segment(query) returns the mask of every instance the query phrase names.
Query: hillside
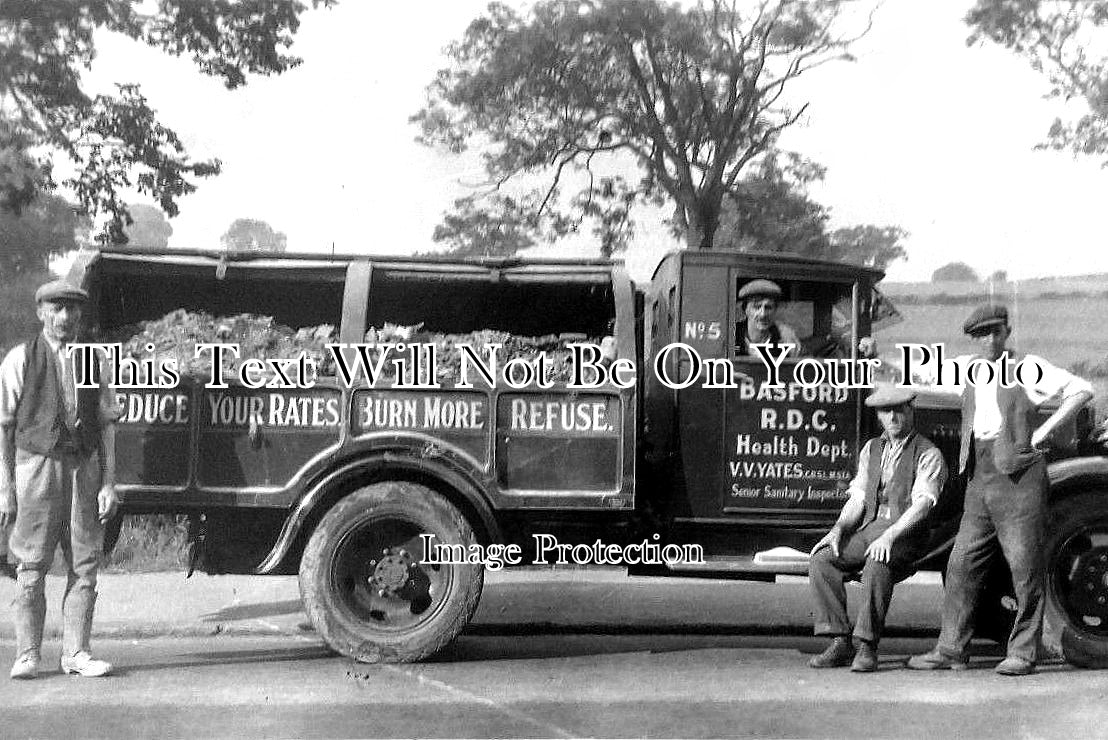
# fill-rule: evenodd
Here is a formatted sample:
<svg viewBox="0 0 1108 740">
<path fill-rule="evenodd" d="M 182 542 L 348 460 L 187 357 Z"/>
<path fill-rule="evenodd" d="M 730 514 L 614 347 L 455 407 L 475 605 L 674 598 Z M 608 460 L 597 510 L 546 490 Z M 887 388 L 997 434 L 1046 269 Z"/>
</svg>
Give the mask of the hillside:
<svg viewBox="0 0 1108 740">
<path fill-rule="evenodd" d="M 998 283 L 988 282 L 975 283 L 963 282 L 881 282 L 880 290 L 895 301 L 899 298 L 932 299 L 947 295 L 954 302 L 985 299 L 992 297 L 1000 299 L 1031 298 L 1053 299 L 1071 297 L 1108 295 L 1108 272 L 1087 275 L 1032 278 Z"/>
</svg>

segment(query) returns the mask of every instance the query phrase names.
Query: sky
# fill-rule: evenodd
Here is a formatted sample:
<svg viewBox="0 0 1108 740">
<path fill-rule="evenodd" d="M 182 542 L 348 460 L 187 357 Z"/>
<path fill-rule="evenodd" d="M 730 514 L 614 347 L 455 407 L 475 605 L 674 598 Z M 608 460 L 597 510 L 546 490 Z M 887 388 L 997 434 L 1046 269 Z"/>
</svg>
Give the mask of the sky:
<svg viewBox="0 0 1108 740">
<path fill-rule="evenodd" d="M 826 178 L 810 194 L 831 209 L 833 227 L 864 223 L 899 226 L 908 231 L 908 258 L 889 267 L 889 280 L 927 280 L 939 265 L 964 260 L 984 276 L 1001 268 L 1012 278 L 1108 272 L 1108 250 L 1102 226 L 1108 173 L 1099 160 L 1034 150 L 1062 104 L 1042 98 L 1048 85 L 1024 60 L 995 45 L 965 46 L 968 29 L 961 20 L 972 0 L 887 0 L 877 10 L 871 32 L 851 49 L 858 61 L 829 64 L 798 78 L 789 94 L 810 104 L 804 119 L 778 142 L 828 167 Z M 163 122 L 177 130 L 194 158 L 219 157 L 223 174 L 200 182 L 198 192 L 181 199 L 170 246 L 216 249 L 220 236 L 236 217 L 263 219 L 288 235 L 289 251 L 396 254 L 435 250 L 431 232 L 453 200 L 471 191 L 482 175 L 475 156 L 459 157 L 417 144 L 409 117 L 420 108 L 427 83 L 446 62 L 441 52 L 487 4 L 466 0 L 385 4 L 344 0 L 334 9 L 307 12 L 293 48 L 305 63 L 279 77 L 253 79 L 236 92 L 197 72 L 188 60 L 172 58 L 110 33 L 97 38 L 99 57 L 85 76 L 91 90 L 108 90 L 114 82 L 138 82 Z M 646 280 L 663 253 L 678 247 L 657 218 L 647 215 L 625 257 L 633 278 Z M 595 256 L 596 239 L 588 233 L 541 250 L 546 255 Z"/>
</svg>

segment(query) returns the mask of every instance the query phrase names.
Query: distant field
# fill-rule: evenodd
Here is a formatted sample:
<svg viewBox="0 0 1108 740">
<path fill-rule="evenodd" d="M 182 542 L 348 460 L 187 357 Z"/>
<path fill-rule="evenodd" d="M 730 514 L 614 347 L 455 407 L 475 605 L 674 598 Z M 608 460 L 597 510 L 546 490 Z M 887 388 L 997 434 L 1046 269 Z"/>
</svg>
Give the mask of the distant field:
<svg viewBox="0 0 1108 740">
<path fill-rule="evenodd" d="M 1013 330 L 1012 344 L 1020 350 L 1041 355 L 1056 365 L 1067 367 L 1082 361 L 1095 365 L 1108 362 L 1108 295 L 1090 294 L 1061 299 L 1019 297 L 1005 301 L 1011 311 Z M 943 342 L 948 356 L 977 351 L 971 340 L 961 332 L 962 323 L 974 305 L 910 305 L 898 302 L 894 290 L 886 292 L 903 315 L 904 321 L 875 333 L 884 360 L 900 356 L 894 346 L 899 343 L 916 342 L 928 344 Z M 1108 378 L 1090 378 L 1097 388 L 1097 407 L 1108 411 Z M 1108 289 L 1108 281 L 1100 284 Z"/>
<path fill-rule="evenodd" d="M 910 299 L 928 299 L 939 295 L 987 298 L 991 296 L 1001 300 L 1009 300 L 1066 295 L 1076 293 L 1108 296 L 1108 273 L 1075 276 L 1034 278 L 1001 283 L 943 282 L 883 282 L 880 287 L 883 293 L 893 298 L 906 295 Z"/>
</svg>

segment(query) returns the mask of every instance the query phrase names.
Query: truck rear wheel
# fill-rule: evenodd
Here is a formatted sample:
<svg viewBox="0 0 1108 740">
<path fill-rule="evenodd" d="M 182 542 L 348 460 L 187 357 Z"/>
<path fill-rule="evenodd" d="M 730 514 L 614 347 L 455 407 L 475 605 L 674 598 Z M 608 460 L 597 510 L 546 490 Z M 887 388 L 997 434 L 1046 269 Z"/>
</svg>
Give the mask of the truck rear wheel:
<svg viewBox="0 0 1108 740">
<path fill-rule="evenodd" d="M 468 622 L 476 608 L 483 583 L 482 565 L 426 564 L 420 534 L 434 534 L 436 544 L 470 547 L 478 542 L 464 514 L 443 497 L 423 485 L 408 482 L 390 481 L 373 484 L 347 495 L 325 515 L 313 533 L 302 556 L 299 573 L 300 590 L 307 613 L 320 635 L 334 651 L 363 662 L 412 662 L 428 657 L 448 644 Z"/>
<path fill-rule="evenodd" d="M 1068 662 L 1081 667 L 1108 667 L 1108 492 L 1096 491 L 1073 496 L 1053 506 L 1050 514 L 1046 547 L 1047 589 L 1046 619 L 1049 631 L 1060 628 L 1061 652 Z"/>
</svg>

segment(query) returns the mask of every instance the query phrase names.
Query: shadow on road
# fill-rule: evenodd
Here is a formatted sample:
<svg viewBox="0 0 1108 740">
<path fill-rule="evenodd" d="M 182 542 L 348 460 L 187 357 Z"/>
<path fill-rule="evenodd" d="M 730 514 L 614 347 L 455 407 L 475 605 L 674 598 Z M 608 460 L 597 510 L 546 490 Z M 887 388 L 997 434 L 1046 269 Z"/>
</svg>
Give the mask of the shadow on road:
<svg viewBox="0 0 1108 740">
<path fill-rule="evenodd" d="M 426 662 L 433 663 L 561 658 L 638 652 L 647 653 L 670 653 L 711 650 L 794 650 L 803 655 L 819 653 L 825 646 L 825 640 L 808 635 L 770 634 L 704 634 L 650 633 L 626 634 L 604 633 L 512 634 L 483 632 L 478 634 L 468 631 L 453 643 Z M 882 655 L 896 661 L 930 648 L 934 641 L 929 637 L 888 639 Z M 798 655 L 798 662 L 807 662 Z"/>
<path fill-rule="evenodd" d="M 211 613 L 202 615 L 201 620 L 205 622 L 219 622 L 237 620 L 252 619 L 292 614 L 302 612 L 303 608 L 301 600 L 296 599 L 271 602 L 262 602 L 251 604 L 243 604 L 226 607 Z"/>
<path fill-rule="evenodd" d="M 197 667 L 214 667 L 239 664 L 289 662 L 336 658 L 335 654 L 322 644 L 300 643 L 298 647 L 285 649 L 229 650 L 225 651 L 215 650 L 180 654 L 176 659 L 154 663 L 144 663 L 118 667 L 114 673 L 120 676 L 139 673 Z"/>
</svg>

